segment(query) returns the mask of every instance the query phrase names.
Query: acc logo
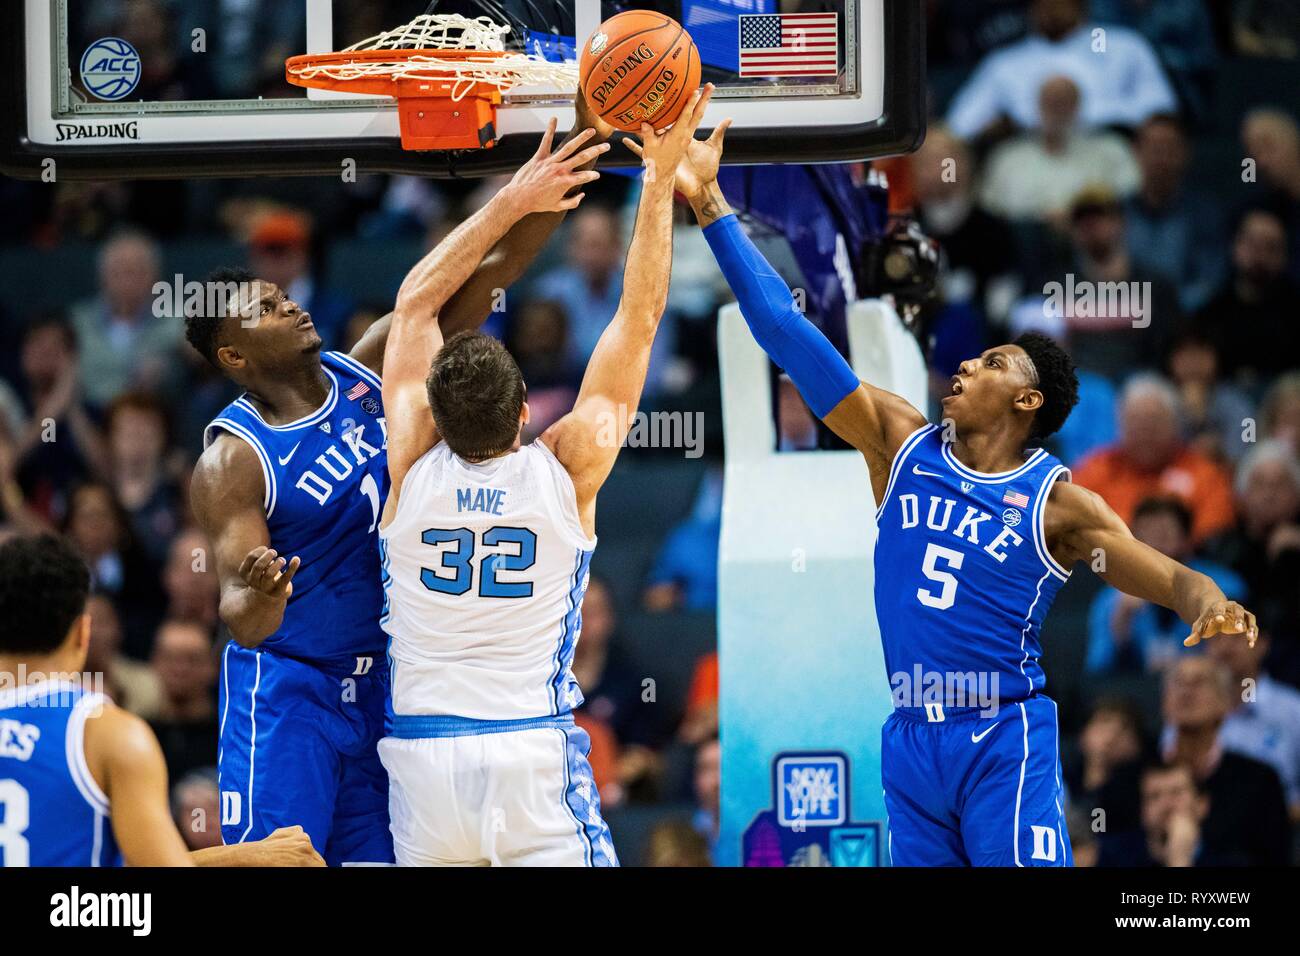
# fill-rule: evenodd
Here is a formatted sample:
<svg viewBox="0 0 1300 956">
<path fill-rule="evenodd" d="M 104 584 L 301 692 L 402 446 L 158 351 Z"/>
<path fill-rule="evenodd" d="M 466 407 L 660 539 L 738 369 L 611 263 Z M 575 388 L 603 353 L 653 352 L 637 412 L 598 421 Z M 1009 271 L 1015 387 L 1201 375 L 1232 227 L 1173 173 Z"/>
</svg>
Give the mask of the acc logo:
<svg viewBox="0 0 1300 956">
<path fill-rule="evenodd" d="M 597 32 L 592 38 L 590 45 L 590 54 L 597 55 L 606 47 L 608 40 L 607 35 L 602 32 Z"/>
<path fill-rule="evenodd" d="M 779 788 L 778 821 L 781 826 L 836 826 L 844 823 L 847 817 L 845 797 L 845 782 L 846 760 L 840 755 L 792 755 L 779 758 L 776 767 L 777 784 Z"/>
<path fill-rule="evenodd" d="M 1002 514 L 1003 521 L 1007 527 L 1014 527 L 1020 524 L 1022 520 L 1022 514 L 1018 509 L 1012 508 L 1007 508 Z"/>
<path fill-rule="evenodd" d="M 379 402 L 372 396 L 368 396 L 362 399 L 361 403 L 363 410 L 372 415 L 378 414 L 380 410 Z"/>
<path fill-rule="evenodd" d="M 80 66 L 82 83 L 87 91 L 100 99 L 114 101 L 123 99 L 131 94 L 138 86 L 142 73 L 141 60 L 135 48 L 128 41 L 115 37 L 97 40 L 84 52 Z"/>
</svg>

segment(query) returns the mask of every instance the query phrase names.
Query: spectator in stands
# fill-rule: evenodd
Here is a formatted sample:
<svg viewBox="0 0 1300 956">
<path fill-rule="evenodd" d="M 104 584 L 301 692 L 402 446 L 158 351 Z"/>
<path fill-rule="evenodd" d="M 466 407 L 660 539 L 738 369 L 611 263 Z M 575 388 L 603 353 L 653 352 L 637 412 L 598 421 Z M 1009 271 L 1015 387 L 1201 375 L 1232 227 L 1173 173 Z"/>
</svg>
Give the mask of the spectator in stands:
<svg viewBox="0 0 1300 956">
<path fill-rule="evenodd" d="M 980 196 L 981 205 L 992 214 L 1011 220 L 1043 220 L 1065 227 L 1073 198 L 1086 187 L 1101 184 L 1123 199 L 1133 194 L 1139 186 L 1139 169 L 1127 140 L 1112 131 L 1079 129 L 1078 121 L 1080 90 L 1068 76 L 1051 76 L 1043 82 L 1039 92 L 1040 123 L 1035 130 L 1017 135 L 995 147 L 986 161 Z"/>
<path fill-rule="evenodd" d="M 220 593 L 213 559 L 207 539 L 200 529 L 192 525 L 184 528 L 171 539 L 162 573 L 162 580 L 167 599 L 167 619 L 197 624 L 213 634 L 219 626 L 218 611 Z"/>
<path fill-rule="evenodd" d="M 1113 192 L 1106 187 L 1088 187 L 1075 197 L 1070 207 L 1069 226 L 1070 255 L 1064 269 L 1055 270 L 1037 285 L 1051 299 L 1058 299 L 1067 325 L 1072 356 L 1076 365 L 1106 375 L 1116 381 L 1137 368 L 1155 368 L 1160 366 L 1170 338 L 1183 322 L 1176 292 L 1167 278 L 1137 265 L 1127 238 L 1123 207 Z"/>
<path fill-rule="evenodd" d="M 694 829 L 707 841 L 710 857 L 716 864 L 716 854 L 720 823 L 721 769 L 721 748 L 719 738 L 713 737 L 701 743 L 695 750 L 694 769 L 694 787 L 696 810 L 693 820 Z"/>
<path fill-rule="evenodd" d="M 1239 56 L 1294 60 L 1300 57 L 1300 18 L 1297 18 L 1293 0 L 1231 0 L 1230 25 L 1234 50 Z"/>
<path fill-rule="evenodd" d="M 713 866 L 708 842 L 689 822 L 678 820 L 669 820 L 657 824 L 648 835 L 645 865 L 652 867 L 708 867 Z"/>
<path fill-rule="evenodd" d="M 353 303 L 344 296 L 324 286 L 312 273 L 312 234 L 310 222 L 306 214 L 292 211 L 275 211 L 267 214 L 254 226 L 249 238 L 249 257 L 251 271 L 257 276 L 278 286 L 305 311 L 310 314 L 327 350 L 336 348 L 343 338 L 347 323 L 354 309 Z"/>
<path fill-rule="evenodd" d="M 156 242 L 141 232 L 122 232 L 105 242 L 98 259 L 99 291 L 95 298 L 74 307 L 72 314 L 79 347 L 81 381 L 85 396 L 91 407 L 104 408 L 117 395 L 131 388 L 174 394 L 178 391 L 179 348 L 183 335 L 183 326 L 177 317 L 155 314 L 155 286 L 161 278 L 161 254 Z"/>
<path fill-rule="evenodd" d="M 222 845 L 220 795 L 216 768 L 210 767 L 190 771 L 175 783 L 171 792 L 171 805 L 173 818 L 188 848 L 192 851 Z"/>
<path fill-rule="evenodd" d="M 1212 811 L 1212 801 L 1189 767 L 1183 764 L 1152 763 L 1142 769 L 1140 780 L 1142 830 L 1123 833 L 1102 842 L 1097 866 L 1105 867 L 1209 867 L 1244 863 L 1238 855 L 1220 855 L 1206 841 L 1206 823 Z"/>
<path fill-rule="evenodd" d="M 30 507 L 17 474 L 18 459 L 16 446 L 12 438 L 11 427 L 6 419 L 0 419 L 0 534 L 34 534 L 49 530 L 48 523 Z"/>
<path fill-rule="evenodd" d="M 1176 112 L 1177 100 L 1153 50 L 1140 34 L 1121 26 L 1100 26 L 1089 22 L 1087 0 L 1033 0 L 1030 13 L 1032 32 L 1026 38 L 990 53 L 955 97 L 948 114 L 948 124 L 957 136 L 968 140 L 986 132 L 1002 119 L 1022 129 L 1033 129 L 1038 123 L 1037 96 L 1044 80 L 1053 75 L 1068 75 L 1082 91 L 1081 123 L 1086 128 L 1109 126 L 1135 127 L 1152 114 Z"/>
<path fill-rule="evenodd" d="M 1094 598 L 1089 615 L 1089 634 L 1086 669 L 1093 674 L 1160 672 L 1184 653 L 1190 653 L 1182 644 L 1190 630 L 1175 612 L 1108 587 Z M 1180 499 L 1171 497 L 1154 497 L 1143 500 L 1137 507 L 1130 524 L 1134 537 L 1167 556 L 1210 577 L 1230 599 L 1246 601 L 1246 586 L 1242 578 L 1226 567 L 1195 554 L 1191 545 L 1192 513 Z"/>
<path fill-rule="evenodd" d="M 1300 455 L 1300 372 L 1290 372 L 1277 378 L 1262 400 L 1259 412 L 1259 437 L 1265 440 L 1276 439 L 1289 445 L 1296 454 Z"/>
<path fill-rule="evenodd" d="M 1168 356 L 1167 371 L 1179 395 L 1185 437 L 1190 445 L 1215 460 L 1235 462 L 1243 456 L 1248 446 L 1244 440 L 1254 412 L 1253 405 L 1245 392 L 1222 378 L 1220 357 L 1215 343 L 1192 327 L 1175 337 Z"/>
<path fill-rule="evenodd" d="M 1204 305 L 1223 279 L 1227 263 L 1222 240 L 1224 227 L 1222 212 L 1211 191 L 1186 188 L 1186 173 L 1191 156 L 1185 129 L 1178 117 L 1161 113 L 1148 119 L 1137 131 L 1135 149 L 1140 175 L 1139 191 L 1126 202 L 1125 213 L 1128 247 L 1139 267 L 1168 276 L 1176 285 L 1182 309 L 1192 311 Z"/>
<path fill-rule="evenodd" d="M 216 765 L 218 729 L 215 683 L 218 672 L 211 637 L 201 626 L 185 622 L 165 621 L 158 630 L 150 663 L 162 686 L 163 698 L 159 713 L 150 722 L 163 750 L 170 778 L 176 779 L 194 769 Z"/>
<path fill-rule="evenodd" d="M 105 428 L 109 453 L 110 479 L 117 497 L 129 516 L 134 534 L 141 547 L 156 566 L 161 566 L 167 553 L 169 543 L 180 523 L 183 504 L 181 490 L 170 471 L 167 459 L 170 432 L 167 408 L 154 395 L 142 392 L 126 392 L 114 399 L 110 404 L 106 415 Z"/>
<path fill-rule="evenodd" d="M 1264 631 L 1252 649 L 1246 641 L 1210 641 L 1209 654 L 1228 670 L 1237 689 L 1237 703 L 1225 720 L 1220 733 L 1220 742 L 1225 749 L 1251 757 L 1272 767 L 1281 781 L 1286 793 L 1292 822 L 1300 822 L 1300 691 L 1276 680 L 1263 669 L 1271 646 L 1271 637 Z"/>
<path fill-rule="evenodd" d="M 1238 221 L 1231 249 L 1231 267 L 1229 276 L 1195 319 L 1197 328 L 1218 344 L 1228 374 L 1240 377 L 1249 385 L 1291 369 L 1295 359 L 1288 349 L 1278 347 L 1279 343 L 1289 341 L 1295 333 L 1295 305 L 1300 296 L 1300 286 L 1287 275 L 1288 238 L 1283 222 L 1275 212 L 1264 208 L 1246 210 Z"/>
<path fill-rule="evenodd" d="M 91 624 L 90 638 L 85 668 L 88 672 L 103 674 L 105 693 L 118 705 L 146 720 L 158 716 L 162 703 L 162 687 L 157 675 L 148 665 L 121 654 L 123 635 L 117 612 L 111 600 L 105 594 L 91 594 L 86 602 Z"/>
<path fill-rule="evenodd" d="M 694 747 L 719 733 L 718 705 L 719 693 L 719 659 L 716 651 L 702 656 L 696 663 L 688 690 L 685 712 L 678 730 L 678 739 L 686 745 Z"/>
<path fill-rule="evenodd" d="M 568 319 L 563 305 L 557 301 L 530 299 L 523 302 L 508 327 L 505 344 L 515 358 L 527 385 L 530 419 L 525 429 L 525 442 L 538 435 L 572 409 L 581 380 L 581 367 L 575 366 L 568 345 L 569 340 Z"/>
<path fill-rule="evenodd" d="M 1256 160 L 1259 180 L 1272 191 L 1265 204 L 1279 215 L 1290 239 L 1288 272 L 1293 280 L 1300 281 L 1300 127 L 1293 116 L 1279 109 L 1263 108 L 1250 112 L 1242 123 L 1242 140 L 1246 154 Z"/>
<path fill-rule="evenodd" d="M 128 656 L 141 660 L 149 659 L 154 632 L 161 615 L 162 595 L 157 573 L 135 540 L 128 517 L 109 486 L 101 483 L 88 483 L 77 486 L 71 493 L 63 530 L 90 568 L 92 587 L 112 597 L 122 619 L 124 636 L 123 649 Z"/>
<path fill-rule="evenodd" d="M 1212 25 L 1204 0 L 1092 0 L 1092 16 L 1101 24 L 1119 24 L 1137 31 L 1149 42 L 1188 110 L 1196 117 L 1203 117 L 1208 109 L 1207 99 L 1218 57 Z"/>
<path fill-rule="evenodd" d="M 711 610 L 717 606 L 717 567 L 721 520 L 722 490 L 722 470 L 715 467 L 706 472 L 690 516 L 671 530 L 660 549 L 651 569 L 643 596 L 644 607 L 650 611 L 661 612 L 676 608 L 692 610 Z"/>
<path fill-rule="evenodd" d="M 72 327 L 56 316 L 42 316 L 28 327 L 22 343 L 21 363 L 31 413 L 21 434 L 15 436 L 16 473 L 30 507 L 50 521 L 66 512 L 65 491 L 76 482 L 97 473 L 107 465 L 105 444 L 84 400 L 76 337 Z"/>
<path fill-rule="evenodd" d="M 1125 522 L 1133 522 L 1139 503 L 1152 496 L 1171 495 L 1181 499 L 1192 513 L 1192 542 L 1194 546 L 1231 526 L 1234 516 L 1231 479 L 1221 466 L 1184 443 L 1180 438 L 1179 397 L 1172 385 L 1156 374 L 1137 375 L 1126 384 L 1120 399 L 1120 438 L 1116 444 L 1093 453 L 1075 470 L 1074 481 L 1100 494 Z"/>
<path fill-rule="evenodd" d="M 1203 836 L 1206 851 L 1223 860 L 1231 859 L 1245 865 L 1284 865 L 1291 855 L 1291 834 L 1285 795 L 1278 776 L 1269 765 L 1223 748 L 1219 735 L 1225 719 L 1238 703 L 1237 689 L 1229 670 L 1207 655 L 1183 656 L 1166 674 L 1162 708 L 1166 724 L 1160 745 L 1165 762 L 1185 765 L 1210 797 L 1209 813 L 1204 819 Z"/>
<path fill-rule="evenodd" d="M 622 293 L 625 246 L 622 227 L 616 211 L 606 206 L 586 204 L 570 218 L 567 247 L 567 263 L 542 275 L 531 290 L 535 297 L 560 303 L 569 326 L 568 360 L 576 367 L 584 367 L 601 335 L 616 312 Z M 660 389 L 675 351 L 676 339 L 674 324 L 670 315 L 662 321 L 652 352 L 645 394 L 652 395 Z"/>
<path fill-rule="evenodd" d="M 968 148 L 943 125 L 930 125 L 923 145 L 908 158 L 916 204 L 914 213 L 924 233 L 939 242 L 947 258 L 948 269 L 942 276 L 944 299 L 950 302 L 971 302 L 989 318 L 1002 318 L 1020 283 L 1016 273 L 1013 235 L 1006 222 L 979 207 L 974 199 L 975 167 Z"/>
<path fill-rule="evenodd" d="M 1066 764 L 1065 778 L 1072 805 L 1086 814 L 1090 824 L 1104 834 L 1121 833 L 1139 825 L 1137 780 L 1140 763 L 1148 747 L 1139 711 L 1131 700 L 1121 697 L 1103 697 L 1094 706 L 1079 735 L 1078 758 Z"/>
<path fill-rule="evenodd" d="M 777 438 L 778 451 L 802 451 L 815 450 L 818 446 L 818 435 L 817 422 L 793 383 L 784 374 L 778 378 Z"/>
<path fill-rule="evenodd" d="M 927 14 L 926 37 L 928 45 L 927 61 L 934 64 L 956 64 L 971 66 L 995 49 L 1023 37 L 1028 30 L 1027 0 L 984 0 L 976 5 L 964 0 L 935 0 L 924 5 Z"/>
<path fill-rule="evenodd" d="M 124 0 L 117 24 L 111 33 L 128 41 L 138 51 L 141 67 L 141 77 L 132 98 L 147 101 L 185 101 L 205 92 L 187 80 L 187 62 L 178 57 L 172 21 L 172 5 L 155 0 Z M 192 42 L 178 49 L 188 50 Z"/>
<path fill-rule="evenodd" d="M 657 748 L 662 741 L 656 718 L 662 706 L 655 698 L 645 699 L 643 678 L 626 655 L 617 636 L 618 618 L 611 591 L 601 579 L 590 576 L 582 607 L 582 633 L 576 649 L 572 669 L 585 698 L 580 713 L 609 727 L 618 743 L 618 784 L 633 799 L 646 797 L 653 789 L 661 769 Z"/>
</svg>

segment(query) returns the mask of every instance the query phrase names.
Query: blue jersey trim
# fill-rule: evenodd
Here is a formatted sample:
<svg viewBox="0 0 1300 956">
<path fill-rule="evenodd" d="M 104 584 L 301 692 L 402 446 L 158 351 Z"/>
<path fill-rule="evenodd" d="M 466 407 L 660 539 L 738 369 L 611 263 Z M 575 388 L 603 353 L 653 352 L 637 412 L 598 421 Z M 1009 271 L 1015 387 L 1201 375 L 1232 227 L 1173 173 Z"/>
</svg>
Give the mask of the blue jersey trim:
<svg viewBox="0 0 1300 956">
<path fill-rule="evenodd" d="M 572 714 L 548 715 L 531 718 L 504 720 L 489 720 L 461 717 L 453 715 L 397 715 L 393 717 L 392 737 L 399 739 L 421 739 L 472 736 L 545 728 L 562 728 L 574 726 Z"/>
<path fill-rule="evenodd" d="M 1024 474 L 1045 459 L 1048 453 L 1041 448 L 1035 450 L 1023 464 L 1012 470 L 995 473 L 982 473 L 968 468 L 960 463 L 952 452 L 950 443 L 944 441 L 941 448 L 941 454 L 945 462 L 964 479 L 983 484 L 1005 483 Z"/>
<path fill-rule="evenodd" d="M 260 424 L 267 428 L 278 432 L 293 431 L 313 425 L 327 417 L 337 405 L 340 389 L 337 377 L 332 369 L 323 365 L 323 370 L 331 382 L 330 392 L 322 406 L 302 419 L 283 425 L 273 425 L 265 421 L 255 407 L 243 395 L 232 403 L 233 407 L 238 407 L 254 416 Z"/>
<path fill-rule="evenodd" d="M 342 352 L 328 352 L 325 356 L 342 364 L 346 369 L 375 387 L 382 390 L 382 379 L 365 365 L 354 358 Z"/>
</svg>

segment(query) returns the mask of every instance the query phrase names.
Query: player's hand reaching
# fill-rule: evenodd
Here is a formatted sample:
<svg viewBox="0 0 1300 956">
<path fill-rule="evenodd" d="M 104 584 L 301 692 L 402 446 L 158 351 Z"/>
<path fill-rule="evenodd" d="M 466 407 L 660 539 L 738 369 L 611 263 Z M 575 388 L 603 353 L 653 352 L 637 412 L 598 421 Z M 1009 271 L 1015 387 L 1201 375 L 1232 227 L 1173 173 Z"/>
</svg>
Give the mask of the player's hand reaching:
<svg viewBox="0 0 1300 956">
<path fill-rule="evenodd" d="M 714 88 L 713 84 L 709 83 L 692 93 L 676 122 L 664 130 L 656 131 L 648 124 L 641 124 L 641 144 L 629 138 L 624 141 L 632 151 L 642 159 L 646 169 L 645 180 L 652 183 L 662 175 L 675 175 L 685 160 L 694 142 L 694 135 L 702 121 Z M 720 155 L 722 137 L 718 137 L 718 150 Z M 679 182 L 675 182 L 678 189 L 684 188 Z"/>
<path fill-rule="evenodd" d="M 708 185 L 716 180 L 721 163 L 725 134 L 732 123 L 732 119 L 723 119 L 706 141 L 692 138 L 685 155 L 674 170 L 675 188 L 688 198 L 698 195 Z M 643 155 L 641 147 L 632 140 L 625 140 L 629 148 L 639 156 Z"/>
<path fill-rule="evenodd" d="M 1184 645 L 1188 647 L 1194 646 L 1203 640 L 1219 635 L 1244 634 L 1250 647 L 1255 645 L 1258 635 L 1258 629 L 1255 616 L 1236 601 L 1216 601 L 1203 611 L 1192 627 L 1192 632 L 1184 641 Z"/>
<path fill-rule="evenodd" d="M 249 588 L 261 594 L 282 601 L 287 601 L 293 592 L 292 580 L 301 564 L 300 557 L 294 556 L 290 561 L 282 557 L 273 549 L 263 546 L 252 549 L 245 557 L 239 569 L 239 575 Z"/>
<path fill-rule="evenodd" d="M 602 142 L 581 148 L 597 135 L 594 129 L 585 129 L 552 152 L 557 122 L 554 118 L 550 121 L 537 151 L 518 171 L 502 192 L 521 218 L 531 213 L 567 211 L 577 207 L 584 195 L 581 191 L 568 195 L 574 190 L 598 179 L 600 174 L 594 170 L 579 171 L 579 167 L 587 164 L 609 149 L 609 144 Z"/>
<path fill-rule="evenodd" d="M 325 862 L 313 847 L 310 838 L 300 825 L 277 829 L 264 839 L 254 844 L 249 845 L 257 848 L 256 858 L 250 865 L 274 867 L 325 867 Z"/>
</svg>

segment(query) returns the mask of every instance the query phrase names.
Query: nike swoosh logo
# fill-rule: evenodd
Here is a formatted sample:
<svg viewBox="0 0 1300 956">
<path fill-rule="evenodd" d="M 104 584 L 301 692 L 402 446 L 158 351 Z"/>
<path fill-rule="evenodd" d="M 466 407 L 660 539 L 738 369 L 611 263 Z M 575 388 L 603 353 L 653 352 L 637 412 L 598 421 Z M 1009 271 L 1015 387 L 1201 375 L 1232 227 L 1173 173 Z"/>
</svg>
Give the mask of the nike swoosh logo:
<svg viewBox="0 0 1300 956">
<path fill-rule="evenodd" d="M 287 456 L 282 457 L 278 459 L 280 465 L 283 466 L 287 465 L 296 452 L 301 443 L 301 441 L 290 450 Z"/>
<path fill-rule="evenodd" d="M 930 472 L 921 470 L 918 465 L 914 465 L 912 470 L 915 475 L 926 477 L 933 477 L 938 478 L 943 476 L 937 473 Z"/>
<path fill-rule="evenodd" d="M 978 743 L 994 729 L 1000 724 L 996 723 L 985 729 L 982 733 L 976 734 L 972 731 L 971 738 L 972 743 Z"/>
</svg>

